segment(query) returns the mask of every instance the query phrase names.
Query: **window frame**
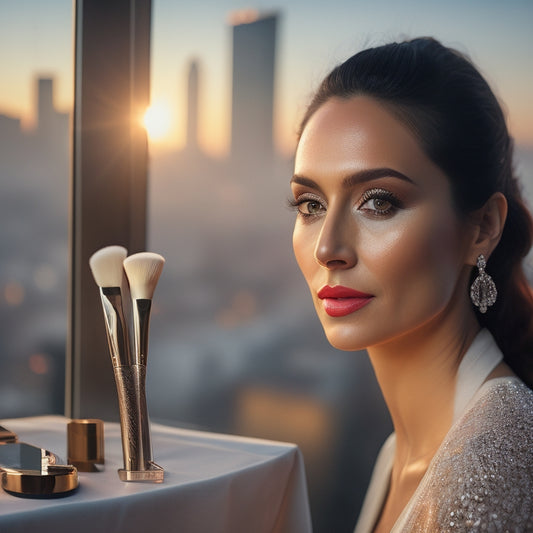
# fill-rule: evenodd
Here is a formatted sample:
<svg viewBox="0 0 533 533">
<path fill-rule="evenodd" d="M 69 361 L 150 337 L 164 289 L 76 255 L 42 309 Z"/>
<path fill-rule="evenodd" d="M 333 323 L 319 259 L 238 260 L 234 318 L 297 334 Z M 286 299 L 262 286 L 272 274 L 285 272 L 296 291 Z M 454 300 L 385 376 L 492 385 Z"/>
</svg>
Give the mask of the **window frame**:
<svg viewBox="0 0 533 533">
<path fill-rule="evenodd" d="M 147 135 L 141 123 L 142 115 L 149 103 L 150 65 L 151 0 L 75 0 L 75 88 L 72 145 L 72 173 L 71 178 L 69 244 L 70 261 L 65 393 L 65 415 L 72 418 L 89 418 L 118 419 L 116 392 L 108 349 L 98 289 L 91 274 L 88 262 L 91 255 L 99 248 L 113 244 L 125 246 L 131 254 L 146 249 L 146 232 L 148 156 Z"/>
</svg>

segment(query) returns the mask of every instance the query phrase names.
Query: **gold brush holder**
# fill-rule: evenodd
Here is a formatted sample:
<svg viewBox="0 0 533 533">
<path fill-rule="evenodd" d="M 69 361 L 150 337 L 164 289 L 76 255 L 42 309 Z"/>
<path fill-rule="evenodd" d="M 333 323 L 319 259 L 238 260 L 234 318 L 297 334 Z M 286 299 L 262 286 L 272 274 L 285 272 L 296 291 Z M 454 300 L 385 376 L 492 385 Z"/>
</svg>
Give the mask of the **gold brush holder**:
<svg viewBox="0 0 533 533">
<path fill-rule="evenodd" d="M 146 374 L 146 366 L 141 364 L 134 364 L 125 366 L 118 366 L 114 368 L 114 373 L 118 396 L 120 417 L 122 443 L 124 462 L 124 468 L 118 470 L 119 478 L 123 481 L 129 481 L 162 482 L 164 477 L 164 469 L 153 462 L 148 414 L 145 390 Z"/>
</svg>

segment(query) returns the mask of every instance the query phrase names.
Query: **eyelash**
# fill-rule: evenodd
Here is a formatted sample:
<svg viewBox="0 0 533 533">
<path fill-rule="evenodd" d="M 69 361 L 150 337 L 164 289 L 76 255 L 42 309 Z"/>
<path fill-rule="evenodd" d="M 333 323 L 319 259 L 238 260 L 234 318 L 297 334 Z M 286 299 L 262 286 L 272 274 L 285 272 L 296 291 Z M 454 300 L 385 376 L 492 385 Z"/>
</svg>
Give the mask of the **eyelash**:
<svg viewBox="0 0 533 533">
<path fill-rule="evenodd" d="M 372 216 L 379 217 L 387 216 L 392 214 L 402 207 L 400 200 L 391 192 L 384 189 L 374 188 L 364 192 L 357 208 L 366 211 L 372 214 Z M 383 210 L 369 209 L 362 209 L 365 204 L 371 200 L 382 200 L 387 202 L 391 205 L 387 209 Z"/>
<path fill-rule="evenodd" d="M 322 209 L 325 209 L 326 207 L 320 197 L 310 194 L 303 194 L 295 199 L 289 199 L 288 202 L 289 207 L 297 212 L 297 214 L 305 219 L 307 219 L 318 216 L 317 214 L 304 212 L 301 210 L 301 206 L 307 203 L 314 202 L 320 205 Z"/>
<path fill-rule="evenodd" d="M 374 188 L 364 192 L 358 204 L 357 209 L 366 212 L 375 217 L 385 217 L 392 214 L 402 207 L 400 200 L 391 192 L 384 189 Z M 288 204 L 291 209 L 296 210 L 298 215 L 306 219 L 318 216 L 320 215 L 316 213 L 306 213 L 301 210 L 301 206 L 310 202 L 314 202 L 320 205 L 322 209 L 326 209 L 324 202 L 320 197 L 310 194 L 303 194 L 295 199 L 289 199 Z M 366 208 L 362 207 L 371 200 L 382 200 L 387 202 L 391 205 L 387 209 L 381 210 Z"/>
</svg>

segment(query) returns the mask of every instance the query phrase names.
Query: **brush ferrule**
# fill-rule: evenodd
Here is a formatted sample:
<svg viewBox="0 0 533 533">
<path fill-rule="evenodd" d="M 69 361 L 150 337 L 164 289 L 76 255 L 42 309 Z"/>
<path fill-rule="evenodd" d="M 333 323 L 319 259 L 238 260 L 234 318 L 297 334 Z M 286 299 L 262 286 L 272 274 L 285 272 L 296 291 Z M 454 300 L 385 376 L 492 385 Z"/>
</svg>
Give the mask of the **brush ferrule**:
<svg viewBox="0 0 533 533">
<path fill-rule="evenodd" d="M 122 297 L 120 287 L 101 287 L 100 290 L 106 328 L 107 338 L 112 362 L 114 367 L 131 364 L 131 357 L 130 353 L 128 331 L 122 305 Z"/>
<path fill-rule="evenodd" d="M 112 297 L 116 296 L 121 297 L 121 288 L 118 286 L 114 287 L 101 287 L 101 291 L 105 296 Z"/>
<path fill-rule="evenodd" d="M 152 300 L 139 298 L 134 300 L 134 314 L 135 358 L 135 364 L 147 365 L 148 348 L 149 328 Z"/>
</svg>

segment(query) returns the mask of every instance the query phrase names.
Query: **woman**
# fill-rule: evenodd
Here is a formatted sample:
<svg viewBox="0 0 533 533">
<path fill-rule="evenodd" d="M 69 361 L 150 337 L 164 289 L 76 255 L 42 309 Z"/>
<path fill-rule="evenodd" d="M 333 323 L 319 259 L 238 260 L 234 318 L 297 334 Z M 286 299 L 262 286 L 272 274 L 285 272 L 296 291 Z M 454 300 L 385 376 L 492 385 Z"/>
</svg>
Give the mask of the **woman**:
<svg viewBox="0 0 533 533">
<path fill-rule="evenodd" d="M 366 348 L 393 421 L 394 431 L 381 450 L 355 532 L 422 531 L 533 531 L 533 394 L 524 383 L 532 384 L 533 330 L 533 300 L 521 263 L 531 246 L 533 225 L 522 201 L 512 167 L 512 145 L 499 104 L 485 81 L 466 58 L 432 39 L 424 38 L 365 50 L 333 70 L 321 84 L 302 121 L 291 185 L 297 214 L 293 242 L 296 258 L 309 286 L 317 313 L 330 343 L 343 351 Z"/>
</svg>

